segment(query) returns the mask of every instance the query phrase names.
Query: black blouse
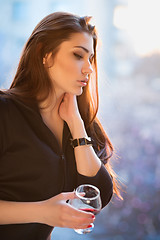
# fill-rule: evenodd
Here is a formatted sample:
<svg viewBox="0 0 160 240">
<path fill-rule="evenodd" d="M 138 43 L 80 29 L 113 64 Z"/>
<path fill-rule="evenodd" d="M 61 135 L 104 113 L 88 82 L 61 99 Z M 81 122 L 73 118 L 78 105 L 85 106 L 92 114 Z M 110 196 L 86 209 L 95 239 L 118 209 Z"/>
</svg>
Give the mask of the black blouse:
<svg viewBox="0 0 160 240">
<path fill-rule="evenodd" d="M 1 92 L 0 93 L 0 200 L 23 202 L 29 202 L 46 200 L 62 192 L 67 192 L 72 191 L 79 185 L 85 183 L 89 183 L 97 186 L 100 190 L 103 208 L 110 201 L 113 191 L 112 181 L 110 176 L 103 164 L 97 174 L 93 177 L 89 177 L 79 174 L 76 167 L 76 163 L 73 149 L 70 143 L 71 134 L 66 122 L 64 122 L 63 134 L 62 151 L 54 135 L 44 123 L 36 105 L 29 106 L 16 99 L 11 99 Z M 0 239 L 7 240 L 46 240 L 53 228 L 47 225 L 38 223 L 30 223 L 28 224 L 14 224 L 0 225 Z"/>
</svg>

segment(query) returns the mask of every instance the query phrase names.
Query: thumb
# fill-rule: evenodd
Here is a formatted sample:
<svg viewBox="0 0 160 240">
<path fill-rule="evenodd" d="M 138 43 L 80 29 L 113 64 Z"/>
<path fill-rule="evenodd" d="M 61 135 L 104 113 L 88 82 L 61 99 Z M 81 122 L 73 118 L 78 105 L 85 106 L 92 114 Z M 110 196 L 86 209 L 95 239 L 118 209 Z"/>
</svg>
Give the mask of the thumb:
<svg viewBox="0 0 160 240">
<path fill-rule="evenodd" d="M 66 201 L 70 199 L 74 199 L 76 196 L 75 197 L 75 192 L 74 191 L 72 192 L 64 192 L 60 194 L 60 200 L 65 200 Z"/>
</svg>

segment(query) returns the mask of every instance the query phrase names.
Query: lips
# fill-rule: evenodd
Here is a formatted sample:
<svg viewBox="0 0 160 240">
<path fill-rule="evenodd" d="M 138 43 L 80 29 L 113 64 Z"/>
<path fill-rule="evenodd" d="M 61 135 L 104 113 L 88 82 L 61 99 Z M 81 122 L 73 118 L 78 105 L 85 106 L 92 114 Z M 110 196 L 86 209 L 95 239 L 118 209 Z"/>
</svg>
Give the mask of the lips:
<svg viewBox="0 0 160 240">
<path fill-rule="evenodd" d="M 88 78 L 84 78 L 86 79 L 78 80 L 78 82 L 88 83 L 86 82 L 88 82 Z"/>
<path fill-rule="evenodd" d="M 88 79 L 84 79 L 86 80 L 80 80 L 83 82 L 87 83 L 88 81 Z"/>
<path fill-rule="evenodd" d="M 86 77 L 80 80 L 77 80 L 78 83 L 83 87 L 85 87 L 86 86 L 88 81 L 88 77 Z"/>
<path fill-rule="evenodd" d="M 78 80 L 78 83 L 83 87 L 85 87 L 87 85 L 87 81 L 85 80 Z"/>
</svg>

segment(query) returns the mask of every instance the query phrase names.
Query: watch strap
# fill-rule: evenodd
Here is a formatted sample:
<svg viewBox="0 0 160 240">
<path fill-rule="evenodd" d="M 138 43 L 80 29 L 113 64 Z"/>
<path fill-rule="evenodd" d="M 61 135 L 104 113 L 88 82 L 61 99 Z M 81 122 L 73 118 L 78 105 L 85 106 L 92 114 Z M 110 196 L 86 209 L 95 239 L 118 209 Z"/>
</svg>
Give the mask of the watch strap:
<svg viewBox="0 0 160 240">
<path fill-rule="evenodd" d="M 89 137 L 87 138 L 81 138 L 75 139 L 71 139 L 71 144 L 73 148 L 77 147 L 78 146 L 88 145 L 92 145 L 93 144 L 93 140 Z"/>
</svg>

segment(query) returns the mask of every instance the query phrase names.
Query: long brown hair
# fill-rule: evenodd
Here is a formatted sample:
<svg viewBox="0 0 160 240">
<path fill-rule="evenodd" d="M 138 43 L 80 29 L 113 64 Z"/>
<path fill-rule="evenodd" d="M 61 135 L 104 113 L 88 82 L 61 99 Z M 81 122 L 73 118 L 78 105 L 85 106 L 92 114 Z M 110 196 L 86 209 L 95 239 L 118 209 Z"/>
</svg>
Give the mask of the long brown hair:
<svg viewBox="0 0 160 240">
<path fill-rule="evenodd" d="M 113 147 L 108 137 L 98 119 L 96 116 L 98 109 L 98 94 L 96 50 L 97 44 L 97 35 L 95 27 L 88 23 L 91 17 L 81 17 L 69 13 L 61 12 L 56 12 L 47 16 L 36 26 L 26 44 L 22 53 L 16 73 L 10 88 L 7 92 L 10 96 L 15 96 L 26 102 L 33 101 L 41 102 L 47 98 L 52 90 L 52 85 L 48 74 L 43 65 L 43 59 L 47 54 L 52 52 L 53 59 L 58 50 L 61 43 L 70 38 L 72 34 L 77 33 L 86 32 L 92 35 L 93 39 L 94 55 L 92 64 L 93 68 L 93 72 L 90 77 L 88 85 L 84 89 L 82 95 L 77 97 L 79 110 L 87 130 L 96 143 L 96 151 L 99 157 L 106 167 L 112 177 L 114 193 L 121 198 L 119 189 L 119 185 L 114 172 L 111 167 L 109 160 L 113 152 Z"/>
</svg>

